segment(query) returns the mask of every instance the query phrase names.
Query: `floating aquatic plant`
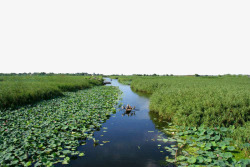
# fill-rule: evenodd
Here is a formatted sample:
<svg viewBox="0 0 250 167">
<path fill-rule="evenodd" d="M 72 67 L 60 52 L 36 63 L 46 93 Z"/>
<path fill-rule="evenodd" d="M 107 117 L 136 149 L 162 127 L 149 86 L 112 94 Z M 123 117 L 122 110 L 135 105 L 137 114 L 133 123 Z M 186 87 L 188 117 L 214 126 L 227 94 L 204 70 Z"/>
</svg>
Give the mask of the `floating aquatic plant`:
<svg viewBox="0 0 250 167">
<path fill-rule="evenodd" d="M 101 127 L 103 122 L 110 117 L 110 114 L 115 110 L 114 106 L 117 102 L 119 90 L 114 87 L 94 87 L 94 88 L 71 93 L 64 93 L 65 97 L 57 98 L 52 100 L 41 102 L 32 107 L 25 107 L 15 110 L 0 111 L 0 166 L 29 166 L 33 164 L 36 166 L 51 166 L 56 163 L 60 162 L 64 164 L 68 164 L 71 156 L 84 156 L 83 152 L 76 151 L 78 146 L 85 143 L 84 141 L 88 138 L 93 138 L 93 132 Z"/>
<path fill-rule="evenodd" d="M 233 139 L 226 137 L 229 135 L 226 133 L 232 133 L 233 128 L 218 127 L 214 128 L 210 128 L 202 126 L 198 128 L 194 127 L 171 126 L 163 130 L 163 131 L 173 136 L 166 138 L 161 137 L 160 141 L 167 144 L 169 144 L 163 148 L 168 152 L 170 152 L 172 156 L 166 158 L 166 161 L 170 163 L 175 163 L 181 166 L 191 165 L 218 166 L 245 166 L 250 164 L 250 160 L 247 156 L 243 159 L 236 159 L 236 155 L 240 152 L 234 145 Z M 172 135 L 174 128 L 176 133 Z M 175 144 L 169 145 L 174 142 Z"/>
</svg>

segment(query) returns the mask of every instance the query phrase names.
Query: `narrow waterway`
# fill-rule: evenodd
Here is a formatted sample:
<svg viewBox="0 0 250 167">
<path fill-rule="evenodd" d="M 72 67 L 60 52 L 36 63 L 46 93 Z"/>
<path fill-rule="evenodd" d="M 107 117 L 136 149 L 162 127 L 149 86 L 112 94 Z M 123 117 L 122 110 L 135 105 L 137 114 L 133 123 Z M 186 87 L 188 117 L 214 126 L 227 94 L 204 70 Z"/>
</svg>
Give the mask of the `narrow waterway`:
<svg viewBox="0 0 250 167">
<path fill-rule="evenodd" d="M 165 166 L 165 157 L 168 153 L 162 151 L 158 145 L 157 136 L 162 134 L 159 129 L 162 124 L 158 120 L 153 114 L 149 113 L 149 95 L 138 93 L 132 91 L 129 85 L 124 85 L 115 80 L 106 79 L 107 81 L 111 81 L 111 86 L 118 86 L 123 93 L 120 103 L 124 105 L 129 104 L 137 108 L 130 113 L 127 113 L 123 110 L 118 108 L 116 113 L 111 116 L 103 125 L 100 131 L 96 131 L 94 134 L 95 139 L 99 140 L 99 145 L 95 146 L 92 140 L 87 140 L 86 145 L 81 146 L 77 149 L 85 152 L 85 156 L 72 160 L 68 166 L 79 167 L 98 167 L 96 166 L 105 167 L 154 167 Z"/>
</svg>

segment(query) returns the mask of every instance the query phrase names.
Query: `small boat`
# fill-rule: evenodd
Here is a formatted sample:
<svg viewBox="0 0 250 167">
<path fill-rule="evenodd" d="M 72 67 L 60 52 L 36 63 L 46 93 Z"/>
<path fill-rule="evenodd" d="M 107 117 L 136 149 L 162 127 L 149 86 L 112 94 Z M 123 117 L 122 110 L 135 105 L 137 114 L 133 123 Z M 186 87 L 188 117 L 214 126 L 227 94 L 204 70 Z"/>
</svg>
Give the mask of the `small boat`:
<svg viewBox="0 0 250 167">
<path fill-rule="evenodd" d="M 129 105 L 127 105 L 125 109 L 127 110 L 125 111 L 131 111 L 133 108 Z"/>
<path fill-rule="evenodd" d="M 126 108 L 127 113 L 128 112 L 132 110 L 132 108 Z"/>
</svg>

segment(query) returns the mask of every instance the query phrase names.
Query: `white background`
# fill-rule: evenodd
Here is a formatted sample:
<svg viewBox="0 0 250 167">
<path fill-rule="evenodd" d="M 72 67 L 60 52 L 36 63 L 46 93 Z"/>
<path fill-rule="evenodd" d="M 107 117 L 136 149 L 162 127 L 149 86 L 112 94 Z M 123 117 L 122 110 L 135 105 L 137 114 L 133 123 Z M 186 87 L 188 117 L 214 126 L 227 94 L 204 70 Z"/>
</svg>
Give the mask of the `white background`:
<svg viewBox="0 0 250 167">
<path fill-rule="evenodd" d="M 174 0 L 170 1 L 166 0 L 78 0 L 0 0 L 0 72 L 6 73 L 13 72 L 67 72 L 71 73 L 80 72 L 112 74 L 151 74 L 155 73 L 162 74 L 207 74 L 211 75 L 218 74 L 250 74 L 249 60 L 250 56 L 250 0 Z"/>
</svg>

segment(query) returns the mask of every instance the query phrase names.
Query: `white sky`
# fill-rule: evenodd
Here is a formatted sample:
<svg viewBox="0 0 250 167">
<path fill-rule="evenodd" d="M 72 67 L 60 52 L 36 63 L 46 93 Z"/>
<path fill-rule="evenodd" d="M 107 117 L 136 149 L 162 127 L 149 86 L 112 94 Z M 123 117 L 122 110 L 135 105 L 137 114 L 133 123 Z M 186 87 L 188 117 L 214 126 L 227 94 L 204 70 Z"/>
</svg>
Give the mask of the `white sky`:
<svg viewBox="0 0 250 167">
<path fill-rule="evenodd" d="M 250 0 L 171 0 L 66 0 L 0 0 L 0 72 L 6 73 L 13 72 L 67 72 L 71 73 L 80 72 L 111 74 L 151 74 L 155 73 L 162 74 L 235 74 L 250 74 Z"/>
</svg>

